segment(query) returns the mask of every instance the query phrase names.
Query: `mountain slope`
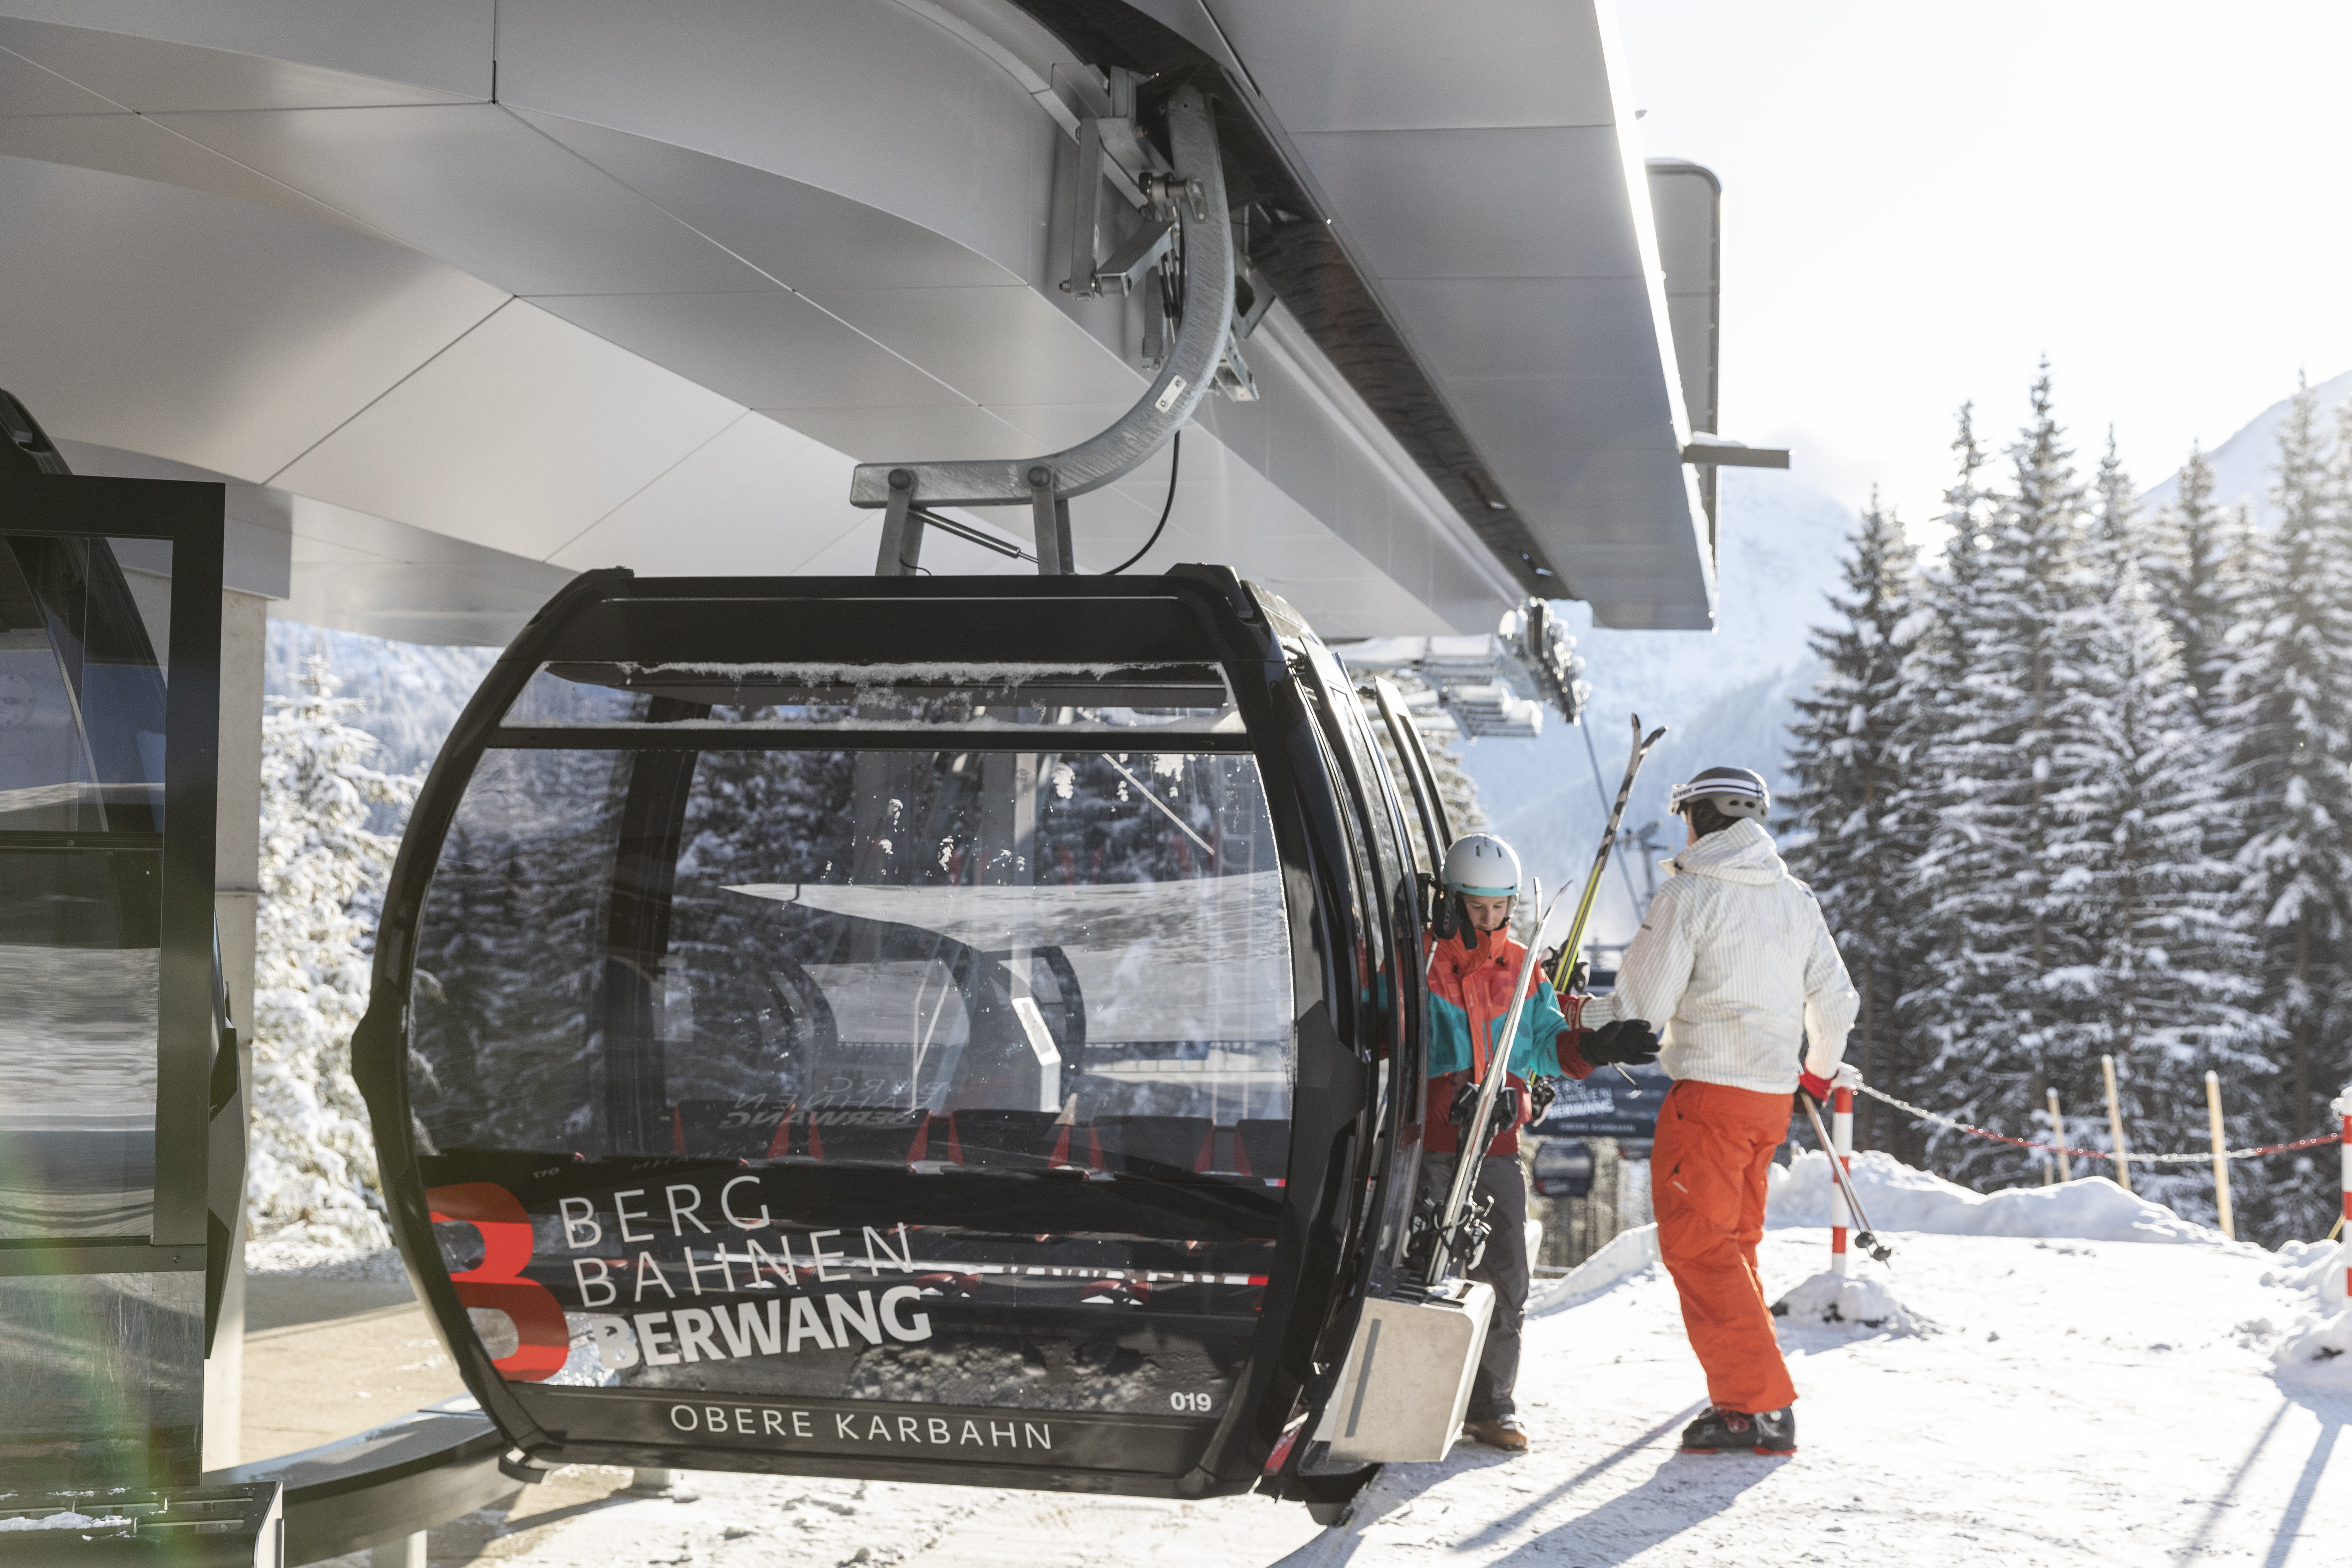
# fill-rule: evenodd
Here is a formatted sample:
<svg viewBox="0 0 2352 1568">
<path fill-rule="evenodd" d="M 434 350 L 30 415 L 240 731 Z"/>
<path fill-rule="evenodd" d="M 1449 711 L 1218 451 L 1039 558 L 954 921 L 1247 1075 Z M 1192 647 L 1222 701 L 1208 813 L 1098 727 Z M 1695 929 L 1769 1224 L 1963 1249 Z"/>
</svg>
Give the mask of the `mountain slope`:
<svg viewBox="0 0 2352 1568">
<path fill-rule="evenodd" d="M 2270 494 L 2277 452 L 2277 436 L 2292 400 L 2284 397 L 2206 454 L 2215 474 L 2214 500 L 2220 507 L 2233 508 L 2242 500 L 2252 507 L 2257 525 L 2266 528 L 2275 521 Z M 2352 372 L 2347 372 L 2315 387 L 2328 435 L 2333 437 L 2335 410 L 2352 397 Z M 2177 497 L 2177 473 L 2147 489 L 2141 497 L 2142 507 L 2153 510 Z"/>
</svg>

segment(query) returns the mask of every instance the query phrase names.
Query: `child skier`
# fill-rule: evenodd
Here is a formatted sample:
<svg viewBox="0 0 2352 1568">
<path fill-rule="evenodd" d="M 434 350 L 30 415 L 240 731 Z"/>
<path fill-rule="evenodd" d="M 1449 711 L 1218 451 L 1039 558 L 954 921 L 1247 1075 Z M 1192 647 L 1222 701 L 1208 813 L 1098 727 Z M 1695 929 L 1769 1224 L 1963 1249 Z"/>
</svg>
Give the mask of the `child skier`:
<svg viewBox="0 0 2352 1568">
<path fill-rule="evenodd" d="M 1496 1301 L 1463 1430 L 1466 1437 L 1514 1453 L 1528 1447 L 1513 1400 L 1529 1273 L 1525 1235 L 1528 1194 L 1517 1153 L 1517 1129 L 1527 1120 L 1528 1079 L 1542 1076 L 1585 1077 L 1598 1066 L 1655 1060 L 1659 1042 L 1647 1023 L 1630 1016 L 1596 1030 L 1582 1030 L 1564 1016 L 1549 984 L 1538 973 L 1531 980 L 1493 1116 L 1493 1127 L 1473 1192 L 1489 1203 L 1486 1247 L 1468 1277 L 1492 1286 Z M 1423 1128 L 1423 1192 L 1442 1197 L 1453 1181 L 1463 1124 L 1475 1110 L 1475 1088 L 1495 1057 L 1494 1037 L 1508 1015 L 1527 950 L 1507 933 L 1520 882 L 1520 862 L 1509 845 L 1491 835 L 1473 834 L 1456 841 L 1446 856 L 1443 880 L 1454 901 L 1453 933 L 1437 939 L 1430 968 L 1432 1031 Z"/>
<path fill-rule="evenodd" d="M 1586 1008 L 1588 1020 L 1619 1015 L 1664 1019 L 1663 1064 L 1675 1081 L 1661 1108 L 1652 1155 L 1652 1188 L 1662 1258 L 1676 1284 L 1688 1337 L 1706 1375 L 1711 1408 L 1683 1433 L 1685 1452 L 1794 1453 L 1793 1389 L 1757 1271 L 1769 1165 L 1790 1124 L 1792 1089 L 1827 1098 L 1859 1000 L 1811 890 L 1789 874 L 1763 825 L 1770 801 L 1764 779 L 1745 768 L 1710 768 L 1673 791 L 1669 808 L 1686 818 L 1690 846 L 1667 863 L 1673 871 L 1622 960 L 1614 993 Z"/>
</svg>

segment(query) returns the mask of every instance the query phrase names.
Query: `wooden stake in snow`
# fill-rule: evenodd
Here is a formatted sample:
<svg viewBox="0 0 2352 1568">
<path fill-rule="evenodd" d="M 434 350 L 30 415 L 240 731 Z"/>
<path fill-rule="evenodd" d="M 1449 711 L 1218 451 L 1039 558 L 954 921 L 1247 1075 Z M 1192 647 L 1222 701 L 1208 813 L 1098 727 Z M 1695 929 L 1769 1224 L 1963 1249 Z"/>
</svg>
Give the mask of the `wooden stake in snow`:
<svg viewBox="0 0 2352 1568">
<path fill-rule="evenodd" d="M 2132 1191 L 2124 1127 L 2120 1113 L 2116 1070 L 2112 1055 L 2103 1055 L 2102 1061 L 2107 1107 L 2110 1118 L 2114 1161 L 2116 1164 L 2117 1184 L 2127 1192 Z"/>
<path fill-rule="evenodd" d="M 2058 1093 L 2053 1085 L 2045 1089 L 2052 1130 L 2052 1142 L 2055 1149 L 2055 1158 L 2058 1182 L 2063 1184 L 2071 1181 L 2069 1163 L 2065 1149 L 2064 1131 Z"/>
<path fill-rule="evenodd" d="M 2224 1134 L 2218 1073 L 2209 1070 L 2205 1077 L 2215 1181 L 2219 1227 L 2227 1238 L 2234 1239 L 2234 1232 L 2229 1168 Z"/>
<path fill-rule="evenodd" d="M 1850 1174 L 1853 1124 L 1853 1089 L 1841 1084 L 1832 1089 L 1832 1156 Z M 1851 1220 L 1843 1187 L 1832 1180 L 1832 1226 L 1831 1273 L 1844 1275 L 1848 1268 L 1848 1230 Z"/>
</svg>

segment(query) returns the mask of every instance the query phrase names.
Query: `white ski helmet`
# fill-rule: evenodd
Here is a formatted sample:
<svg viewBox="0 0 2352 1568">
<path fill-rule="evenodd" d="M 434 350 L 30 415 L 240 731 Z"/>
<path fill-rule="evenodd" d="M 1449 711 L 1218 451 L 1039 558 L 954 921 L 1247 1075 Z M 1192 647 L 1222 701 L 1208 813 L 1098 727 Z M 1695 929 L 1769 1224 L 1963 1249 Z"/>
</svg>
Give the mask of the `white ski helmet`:
<svg viewBox="0 0 2352 1568">
<path fill-rule="evenodd" d="M 1520 890 L 1521 867 L 1517 855 L 1505 840 L 1492 834 L 1474 833 L 1456 839 L 1445 856 L 1443 881 L 1447 888 L 1457 893 L 1485 897 L 1516 897 Z"/>
<path fill-rule="evenodd" d="M 1716 767 L 1704 771 L 1686 783 L 1674 787 L 1670 795 L 1670 814 L 1685 815 L 1692 804 L 1704 800 L 1727 817 L 1749 817 L 1761 823 L 1768 819 L 1770 805 L 1769 786 L 1759 773 L 1738 767 Z"/>
</svg>

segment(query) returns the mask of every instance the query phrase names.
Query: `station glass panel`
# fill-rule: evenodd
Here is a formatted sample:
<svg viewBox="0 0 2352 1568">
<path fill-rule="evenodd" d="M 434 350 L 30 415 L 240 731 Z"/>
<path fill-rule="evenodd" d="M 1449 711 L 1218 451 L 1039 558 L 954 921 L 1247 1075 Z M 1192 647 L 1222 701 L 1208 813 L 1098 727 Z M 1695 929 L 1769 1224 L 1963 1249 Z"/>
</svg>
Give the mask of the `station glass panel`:
<svg viewBox="0 0 2352 1568">
<path fill-rule="evenodd" d="M 154 1172 L 165 671 L 157 652 L 167 646 L 169 544 L 148 540 L 123 543 L 155 572 L 126 572 L 106 539 L 0 533 L 0 1239 L 142 1237 L 151 1227 Z"/>
<path fill-rule="evenodd" d="M 1209 1417 L 1221 1413 L 1251 1342 L 1276 1240 L 1295 1079 L 1289 931 L 1265 790 L 1251 754 L 1192 738 L 1238 733 L 1229 692 L 1215 668 L 571 666 L 541 671 L 484 752 L 446 837 L 418 929 L 409 1059 L 415 1131 L 454 1273 L 488 1268 L 483 1203 L 530 1224 L 528 1310 L 478 1292 L 488 1342 L 510 1380 L 857 1401 Z"/>
</svg>

